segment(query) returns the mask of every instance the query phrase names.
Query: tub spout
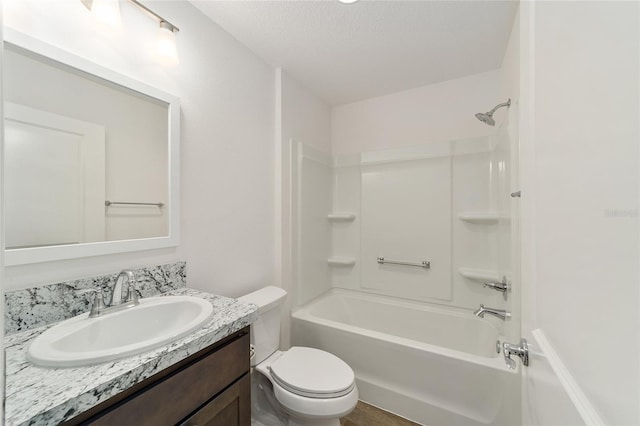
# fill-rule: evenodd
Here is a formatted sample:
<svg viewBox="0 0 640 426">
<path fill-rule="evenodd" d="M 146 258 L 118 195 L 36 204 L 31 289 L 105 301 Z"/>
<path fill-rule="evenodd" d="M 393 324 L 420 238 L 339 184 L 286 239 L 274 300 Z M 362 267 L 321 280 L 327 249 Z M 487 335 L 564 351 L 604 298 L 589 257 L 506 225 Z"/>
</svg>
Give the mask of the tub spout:
<svg viewBox="0 0 640 426">
<path fill-rule="evenodd" d="M 474 310 L 474 315 L 484 319 L 484 314 L 489 314 L 499 318 L 503 320 L 507 320 L 511 318 L 511 313 L 504 310 L 492 308 L 488 308 L 481 304 L 479 308 L 475 312 Z"/>
</svg>

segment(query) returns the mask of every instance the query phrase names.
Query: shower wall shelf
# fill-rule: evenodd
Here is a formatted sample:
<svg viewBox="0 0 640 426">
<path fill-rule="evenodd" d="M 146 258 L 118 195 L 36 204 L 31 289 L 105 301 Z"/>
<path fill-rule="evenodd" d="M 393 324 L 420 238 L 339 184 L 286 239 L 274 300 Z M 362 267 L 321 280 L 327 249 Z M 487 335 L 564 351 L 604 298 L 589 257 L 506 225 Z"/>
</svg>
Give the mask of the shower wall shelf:
<svg viewBox="0 0 640 426">
<path fill-rule="evenodd" d="M 500 277 L 497 271 L 491 270 L 478 269 L 461 267 L 459 270 L 460 275 L 466 278 L 479 281 L 500 281 Z"/>
<path fill-rule="evenodd" d="M 342 257 L 334 256 L 336 257 L 331 257 L 327 260 L 329 265 L 332 266 L 351 266 L 355 264 L 356 263 L 356 259 L 351 257 Z"/>
<path fill-rule="evenodd" d="M 328 215 L 328 220 L 334 222 L 350 222 L 355 220 L 356 216 L 355 214 L 351 213 L 331 213 L 329 214 Z"/>
<path fill-rule="evenodd" d="M 492 212 L 464 212 L 459 214 L 459 219 L 463 221 L 471 223 L 484 224 L 493 224 L 498 223 L 499 220 L 509 220 L 511 219 L 507 216 Z"/>
</svg>

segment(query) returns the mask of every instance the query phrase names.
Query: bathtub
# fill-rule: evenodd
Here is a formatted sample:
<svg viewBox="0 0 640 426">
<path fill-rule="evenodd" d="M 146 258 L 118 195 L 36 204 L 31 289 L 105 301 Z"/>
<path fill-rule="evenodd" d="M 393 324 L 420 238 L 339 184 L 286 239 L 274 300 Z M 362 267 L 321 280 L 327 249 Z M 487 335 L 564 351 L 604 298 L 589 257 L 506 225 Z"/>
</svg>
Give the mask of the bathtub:
<svg viewBox="0 0 640 426">
<path fill-rule="evenodd" d="M 319 348 L 335 354 L 348 363 L 355 372 L 361 400 L 372 404 L 422 424 L 431 426 L 442 425 L 516 425 L 520 423 L 520 389 L 518 372 L 507 368 L 502 357 L 495 352 L 495 341 L 500 338 L 498 329 L 488 320 L 475 317 L 469 312 L 430 306 L 420 303 L 364 293 L 338 289 L 333 289 L 318 298 L 294 311 L 292 315 L 292 344 Z"/>
</svg>

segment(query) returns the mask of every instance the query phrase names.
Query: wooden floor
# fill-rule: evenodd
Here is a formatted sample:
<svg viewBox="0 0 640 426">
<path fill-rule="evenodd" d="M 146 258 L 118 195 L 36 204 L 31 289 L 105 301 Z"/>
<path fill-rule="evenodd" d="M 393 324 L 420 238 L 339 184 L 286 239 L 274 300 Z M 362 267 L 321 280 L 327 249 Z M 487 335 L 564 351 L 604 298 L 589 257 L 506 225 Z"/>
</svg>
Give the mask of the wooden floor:
<svg viewBox="0 0 640 426">
<path fill-rule="evenodd" d="M 421 426 L 418 424 L 368 404 L 361 401 L 359 401 L 354 411 L 347 416 L 340 419 L 341 426 Z"/>
</svg>

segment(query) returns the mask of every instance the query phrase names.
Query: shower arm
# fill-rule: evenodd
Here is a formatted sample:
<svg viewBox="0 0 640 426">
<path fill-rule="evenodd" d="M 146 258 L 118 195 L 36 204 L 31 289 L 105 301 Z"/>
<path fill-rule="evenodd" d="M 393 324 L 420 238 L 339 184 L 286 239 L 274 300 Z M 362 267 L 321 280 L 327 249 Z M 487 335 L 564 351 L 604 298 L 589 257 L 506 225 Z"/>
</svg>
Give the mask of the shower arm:
<svg viewBox="0 0 640 426">
<path fill-rule="evenodd" d="M 491 116 L 494 112 L 500 108 L 505 106 L 510 107 L 511 103 L 511 102 L 510 98 L 508 101 L 500 104 L 496 106 L 486 114 L 490 116 Z"/>
</svg>

